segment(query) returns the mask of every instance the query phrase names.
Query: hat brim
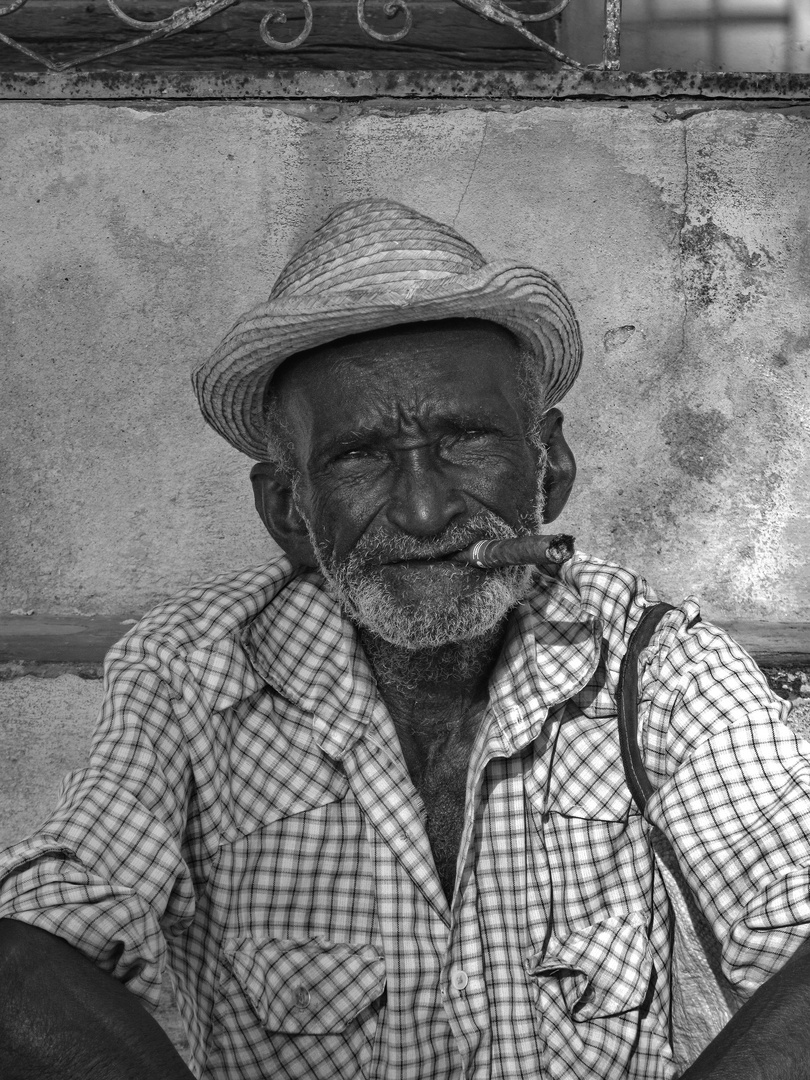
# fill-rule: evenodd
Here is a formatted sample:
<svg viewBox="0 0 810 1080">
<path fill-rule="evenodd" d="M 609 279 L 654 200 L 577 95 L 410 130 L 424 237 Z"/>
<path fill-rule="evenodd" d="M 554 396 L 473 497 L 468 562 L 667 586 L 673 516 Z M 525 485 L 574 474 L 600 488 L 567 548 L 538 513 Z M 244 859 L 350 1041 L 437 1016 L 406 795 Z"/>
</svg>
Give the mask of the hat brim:
<svg viewBox="0 0 810 1080">
<path fill-rule="evenodd" d="M 267 458 L 264 406 L 265 391 L 276 370 L 292 355 L 347 336 L 401 324 L 461 317 L 486 319 L 511 330 L 535 355 L 546 390 L 545 404 L 548 409 L 562 399 L 579 372 L 582 349 L 578 324 L 569 300 L 554 280 L 534 267 L 491 263 L 476 272 L 415 281 L 404 290 L 400 284 L 387 290 L 376 281 L 374 290 L 334 288 L 319 294 L 275 299 L 255 307 L 236 322 L 213 355 L 196 370 L 191 378 L 204 417 L 230 444 L 256 461 Z"/>
</svg>

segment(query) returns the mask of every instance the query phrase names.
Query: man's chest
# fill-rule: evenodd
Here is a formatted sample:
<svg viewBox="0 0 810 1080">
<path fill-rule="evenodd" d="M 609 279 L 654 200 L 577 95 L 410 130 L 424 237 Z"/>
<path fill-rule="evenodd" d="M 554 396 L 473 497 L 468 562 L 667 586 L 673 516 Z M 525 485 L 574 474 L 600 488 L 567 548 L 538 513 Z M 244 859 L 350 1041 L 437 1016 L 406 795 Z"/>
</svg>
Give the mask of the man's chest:
<svg viewBox="0 0 810 1080">
<path fill-rule="evenodd" d="M 449 903 L 452 899 L 456 866 L 464 826 L 466 785 L 468 766 L 468 756 L 462 751 L 443 755 L 425 771 L 416 786 L 425 806 L 425 827 L 442 887 Z"/>
<path fill-rule="evenodd" d="M 251 817 L 222 844 L 207 892 L 208 911 L 228 955 L 227 1010 L 249 1010 L 253 986 L 290 988 L 290 1023 L 303 1024 L 322 986 L 337 987 L 335 1001 L 346 1001 L 345 1030 L 364 1035 L 371 1055 L 397 1017 L 411 1017 L 396 1038 L 415 1031 L 413 1017 L 419 1014 L 423 1041 L 444 1045 L 452 1028 L 455 1039 L 471 1038 L 481 1026 L 503 1032 L 508 1046 L 514 1046 L 514 1026 L 533 1028 L 537 1000 L 563 1024 L 563 1013 L 578 1006 L 560 972 L 578 963 L 598 981 L 604 952 L 606 976 L 622 967 L 638 936 L 634 922 L 617 936 L 611 927 L 625 927 L 629 913 L 643 912 L 649 902 L 649 880 L 644 881 L 643 840 L 620 820 L 620 806 L 602 805 L 597 818 L 577 817 L 584 809 L 559 800 L 543 769 L 548 747 L 541 741 L 510 757 L 499 757 L 469 770 L 469 798 L 464 802 L 468 771 L 447 755 L 421 776 L 422 801 L 417 797 L 403 758 L 382 741 L 369 738 L 333 767 L 333 777 L 303 764 L 287 774 L 284 813 L 277 794 L 271 799 L 256 788 Z M 461 867 L 451 921 L 443 893 L 441 846 Z M 381 996 L 377 957 L 384 959 L 385 999 Z M 246 774 L 241 767 L 231 767 L 231 783 Z M 501 999 L 493 1000 L 486 987 L 501 986 Z M 316 786 L 306 782 L 308 770 L 322 779 Z M 355 1003 L 356 989 L 368 979 L 368 988 Z M 217 1015 L 224 1024 L 227 1004 L 219 1002 Z"/>
<path fill-rule="evenodd" d="M 398 745 L 394 731 L 371 730 L 339 761 L 319 751 L 308 728 L 293 711 L 282 723 L 255 716 L 243 725 L 220 764 L 219 780 L 227 809 L 212 879 L 229 932 L 258 923 L 284 931 L 371 929 L 378 896 L 394 891 L 402 904 L 424 904 L 443 915 L 453 890 L 455 868 L 460 855 L 477 879 L 516 891 L 527 889 L 566 896 L 566 910 L 576 921 L 599 915 L 600 896 L 609 894 L 618 868 L 613 865 L 629 842 L 627 828 L 628 799 L 621 772 L 605 745 L 609 733 L 603 724 L 588 737 L 582 728 L 573 739 L 550 740 L 538 737 L 514 755 L 470 762 L 468 744 L 451 742 L 411 774 L 408 753 Z M 580 899 L 581 885 L 592 877 L 586 866 L 598 864 L 605 886 Z M 590 742 L 600 767 L 598 777 L 581 761 L 583 743 Z M 527 871 L 515 879 L 508 864 L 512 850 L 519 850 Z"/>
<path fill-rule="evenodd" d="M 432 732 L 426 725 L 416 738 L 407 728 L 397 727 L 400 746 L 409 776 L 424 806 L 424 823 L 440 882 L 449 904 L 452 900 L 457 859 L 464 828 L 467 782 L 477 723 L 482 715 L 480 709 L 468 725 L 459 725 L 453 730 L 447 731 L 438 726 Z"/>
</svg>

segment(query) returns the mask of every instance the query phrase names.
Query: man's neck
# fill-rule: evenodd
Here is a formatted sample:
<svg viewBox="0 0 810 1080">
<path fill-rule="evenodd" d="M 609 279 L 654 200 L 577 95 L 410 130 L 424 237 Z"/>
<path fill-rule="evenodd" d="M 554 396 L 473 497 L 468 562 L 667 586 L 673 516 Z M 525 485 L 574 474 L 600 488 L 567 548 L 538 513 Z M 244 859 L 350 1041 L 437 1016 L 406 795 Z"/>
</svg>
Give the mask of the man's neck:
<svg viewBox="0 0 810 1080">
<path fill-rule="evenodd" d="M 498 660 L 505 633 L 505 621 L 493 632 L 477 640 L 414 652 L 391 645 L 369 633 L 360 634 L 369 661 L 376 676 L 380 696 L 388 707 L 411 780 L 422 798 L 428 836 L 437 873 L 449 903 L 453 898 L 457 860 L 464 819 L 464 796 L 473 745 L 489 700 L 489 678 Z"/>
<path fill-rule="evenodd" d="M 506 629 L 505 622 L 486 635 L 471 641 L 453 643 L 437 648 L 413 651 L 392 645 L 373 634 L 361 631 L 361 639 L 376 679 L 379 691 L 397 726 L 409 729 L 420 742 L 420 736 L 429 736 L 436 727 L 456 726 L 466 715 L 483 711 L 488 699 L 488 684 L 502 647 Z"/>
<path fill-rule="evenodd" d="M 488 682 L 500 654 L 505 634 L 505 623 L 484 638 L 431 650 L 414 652 L 395 647 L 367 633 L 361 636 L 382 697 L 394 722 L 404 759 L 413 783 L 422 798 L 425 811 L 425 825 L 440 882 L 449 902 L 453 896 L 456 862 L 463 828 L 466 782 L 472 748 L 488 703 Z"/>
</svg>

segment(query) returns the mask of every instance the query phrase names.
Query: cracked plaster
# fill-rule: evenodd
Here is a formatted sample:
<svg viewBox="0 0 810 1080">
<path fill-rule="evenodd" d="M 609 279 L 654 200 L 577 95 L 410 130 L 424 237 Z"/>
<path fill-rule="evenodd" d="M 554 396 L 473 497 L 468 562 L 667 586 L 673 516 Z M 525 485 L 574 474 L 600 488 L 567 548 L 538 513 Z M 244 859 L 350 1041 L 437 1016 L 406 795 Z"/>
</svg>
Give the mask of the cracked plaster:
<svg viewBox="0 0 810 1080">
<path fill-rule="evenodd" d="M 462 209 L 467 193 L 472 183 L 482 155 L 486 141 L 488 126 L 488 117 L 484 113 L 484 122 L 481 134 L 481 141 L 475 158 L 471 166 L 469 177 L 460 198 L 452 223 L 453 227 L 455 227 Z"/>
</svg>

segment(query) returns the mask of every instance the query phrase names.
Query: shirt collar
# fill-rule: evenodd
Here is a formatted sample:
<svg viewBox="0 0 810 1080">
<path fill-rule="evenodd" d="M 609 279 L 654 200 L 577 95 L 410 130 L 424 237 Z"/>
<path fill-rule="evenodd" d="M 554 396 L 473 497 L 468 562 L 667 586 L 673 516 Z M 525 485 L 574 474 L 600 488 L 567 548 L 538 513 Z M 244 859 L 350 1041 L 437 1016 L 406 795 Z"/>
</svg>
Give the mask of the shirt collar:
<svg viewBox="0 0 810 1080">
<path fill-rule="evenodd" d="M 538 574 L 532 592 L 512 614 L 509 632 L 502 655 L 490 685 L 491 707 L 504 753 L 514 753 L 538 736 L 550 709 L 571 698 L 592 678 L 600 659 L 603 628 L 600 616 L 581 601 L 575 575 L 556 578 Z"/>
<path fill-rule="evenodd" d="M 364 733 L 379 701 L 374 678 L 353 625 L 344 618 L 337 603 L 325 590 L 321 576 L 313 570 L 293 578 L 242 633 L 242 643 L 257 672 L 283 696 L 311 715 L 316 738 L 325 752 L 340 759 Z"/>
<path fill-rule="evenodd" d="M 246 683 L 244 697 L 257 690 L 255 674 L 313 717 L 314 734 L 321 748 L 333 758 L 342 758 L 366 731 L 376 709 L 381 708 L 373 675 L 353 625 L 343 616 L 336 601 L 325 590 L 321 576 L 313 571 L 289 577 L 267 604 L 241 631 L 241 647 L 255 673 Z M 502 754 L 511 755 L 539 734 L 549 710 L 577 693 L 591 678 L 599 662 L 602 624 L 598 614 L 581 601 L 575 571 L 555 579 L 539 574 L 529 595 L 512 613 L 506 643 L 490 685 L 492 732 Z"/>
</svg>

